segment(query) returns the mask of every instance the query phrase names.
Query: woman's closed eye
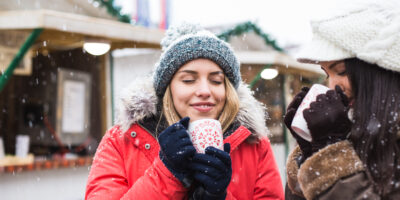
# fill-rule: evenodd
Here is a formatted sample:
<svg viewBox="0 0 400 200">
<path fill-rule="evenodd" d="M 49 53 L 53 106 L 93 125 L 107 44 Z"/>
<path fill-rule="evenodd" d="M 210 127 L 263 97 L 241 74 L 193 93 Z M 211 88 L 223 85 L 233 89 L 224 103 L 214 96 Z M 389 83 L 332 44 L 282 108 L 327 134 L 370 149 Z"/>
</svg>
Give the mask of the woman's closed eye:
<svg viewBox="0 0 400 200">
<path fill-rule="evenodd" d="M 332 65 L 331 69 L 332 71 L 333 72 L 340 76 L 346 76 L 347 74 L 346 75 L 346 70 L 345 66 L 343 62 L 336 62 L 336 64 Z"/>
<path fill-rule="evenodd" d="M 192 83 L 196 80 L 192 79 L 183 79 L 182 82 L 187 83 Z"/>
<path fill-rule="evenodd" d="M 180 80 L 184 83 L 188 84 L 190 83 L 194 83 L 196 81 L 197 77 L 195 74 L 187 73 L 183 74 L 180 78 Z"/>
<path fill-rule="evenodd" d="M 339 76 L 346 76 L 347 75 L 346 70 L 343 71 L 338 73 Z"/>
<path fill-rule="evenodd" d="M 209 76 L 209 79 L 212 84 L 219 85 L 224 83 L 224 76 L 222 72 L 219 71 L 217 72 L 210 73 L 212 74 Z"/>
<path fill-rule="evenodd" d="M 211 80 L 212 83 L 218 85 L 222 84 L 224 82 L 220 80 Z"/>
</svg>

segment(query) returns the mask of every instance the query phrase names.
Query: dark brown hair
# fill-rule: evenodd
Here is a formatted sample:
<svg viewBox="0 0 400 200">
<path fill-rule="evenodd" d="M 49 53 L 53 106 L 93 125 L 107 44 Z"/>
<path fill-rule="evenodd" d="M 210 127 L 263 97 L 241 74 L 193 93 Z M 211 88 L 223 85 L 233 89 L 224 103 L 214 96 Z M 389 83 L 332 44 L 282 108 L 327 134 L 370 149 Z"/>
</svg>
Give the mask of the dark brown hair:
<svg viewBox="0 0 400 200">
<path fill-rule="evenodd" d="M 400 151 L 398 143 L 398 134 L 400 127 L 400 73 L 392 71 L 386 70 L 374 64 L 370 64 L 355 58 L 345 60 L 346 71 L 352 88 L 355 101 L 353 106 L 354 110 L 354 123 L 350 138 L 354 145 L 355 149 L 367 170 L 367 174 L 374 183 L 375 190 L 382 196 L 384 196 L 394 189 L 399 187 L 396 179 L 400 179 Z"/>
</svg>

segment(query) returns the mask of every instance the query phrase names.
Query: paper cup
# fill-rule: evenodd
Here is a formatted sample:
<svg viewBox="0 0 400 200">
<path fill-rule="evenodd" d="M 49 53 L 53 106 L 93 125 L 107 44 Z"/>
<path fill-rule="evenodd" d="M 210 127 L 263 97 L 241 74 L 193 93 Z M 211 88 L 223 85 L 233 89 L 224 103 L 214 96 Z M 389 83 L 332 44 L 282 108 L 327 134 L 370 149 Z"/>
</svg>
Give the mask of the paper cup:
<svg viewBox="0 0 400 200">
<path fill-rule="evenodd" d="M 29 152 L 29 141 L 30 139 L 28 135 L 17 135 L 16 138 L 16 151 L 15 155 L 22 158 L 27 156 Z"/>
<path fill-rule="evenodd" d="M 198 153 L 204 153 L 206 148 L 209 146 L 212 146 L 219 149 L 223 150 L 223 135 L 220 122 L 218 120 L 212 119 L 202 119 L 200 120 L 195 120 L 197 121 L 190 122 L 188 129 L 189 135 L 192 142 L 195 148 Z"/>
<path fill-rule="evenodd" d="M 291 126 L 292 130 L 294 131 L 300 136 L 304 139 L 310 142 L 312 139 L 310 132 L 308 128 L 307 123 L 304 118 L 303 113 L 304 110 L 310 107 L 310 103 L 316 101 L 316 97 L 320 94 L 322 94 L 326 93 L 329 89 L 329 88 L 320 84 L 314 84 L 310 89 L 298 108 L 298 109 L 293 119 Z"/>
</svg>

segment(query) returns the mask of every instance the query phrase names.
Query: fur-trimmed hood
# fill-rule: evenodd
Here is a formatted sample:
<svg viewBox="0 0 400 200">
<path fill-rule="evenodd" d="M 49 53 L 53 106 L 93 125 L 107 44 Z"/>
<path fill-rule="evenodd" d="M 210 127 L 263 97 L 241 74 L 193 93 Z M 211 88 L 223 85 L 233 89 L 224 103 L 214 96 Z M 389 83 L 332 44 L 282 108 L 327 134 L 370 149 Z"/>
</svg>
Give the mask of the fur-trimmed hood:
<svg viewBox="0 0 400 200">
<path fill-rule="evenodd" d="M 157 98 L 153 86 L 152 77 L 136 78 L 128 87 L 124 89 L 119 99 L 116 120 L 116 124 L 120 126 L 122 131 L 125 132 L 134 123 L 140 122 L 143 119 L 157 114 Z M 235 120 L 247 128 L 253 131 L 252 134 L 259 138 L 265 137 L 269 132 L 265 122 L 268 117 L 265 106 L 253 97 L 253 92 L 249 89 L 247 85 L 241 82 L 237 90 L 240 103 L 240 108 Z"/>
</svg>

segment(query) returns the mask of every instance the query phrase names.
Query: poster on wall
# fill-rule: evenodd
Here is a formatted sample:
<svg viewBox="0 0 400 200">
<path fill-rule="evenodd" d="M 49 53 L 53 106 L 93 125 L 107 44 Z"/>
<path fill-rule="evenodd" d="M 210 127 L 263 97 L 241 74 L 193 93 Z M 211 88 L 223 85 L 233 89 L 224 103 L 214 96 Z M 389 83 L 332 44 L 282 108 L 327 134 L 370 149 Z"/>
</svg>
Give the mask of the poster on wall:
<svg viewBox="0 0 400 200">
<path fill-rule="evenodd" d="M 90 131 L 89 114 L 90 116 L 90 95 L 91 91 L 90 88 L 91 78 L 90 74 L 81 71 L 59 68 L 58 72 L 57 101 L 57 124 L 56 131 L 59 137 L 64 144 L 72 145 L 82 143 L 87 137 Z"/>
</svg>

